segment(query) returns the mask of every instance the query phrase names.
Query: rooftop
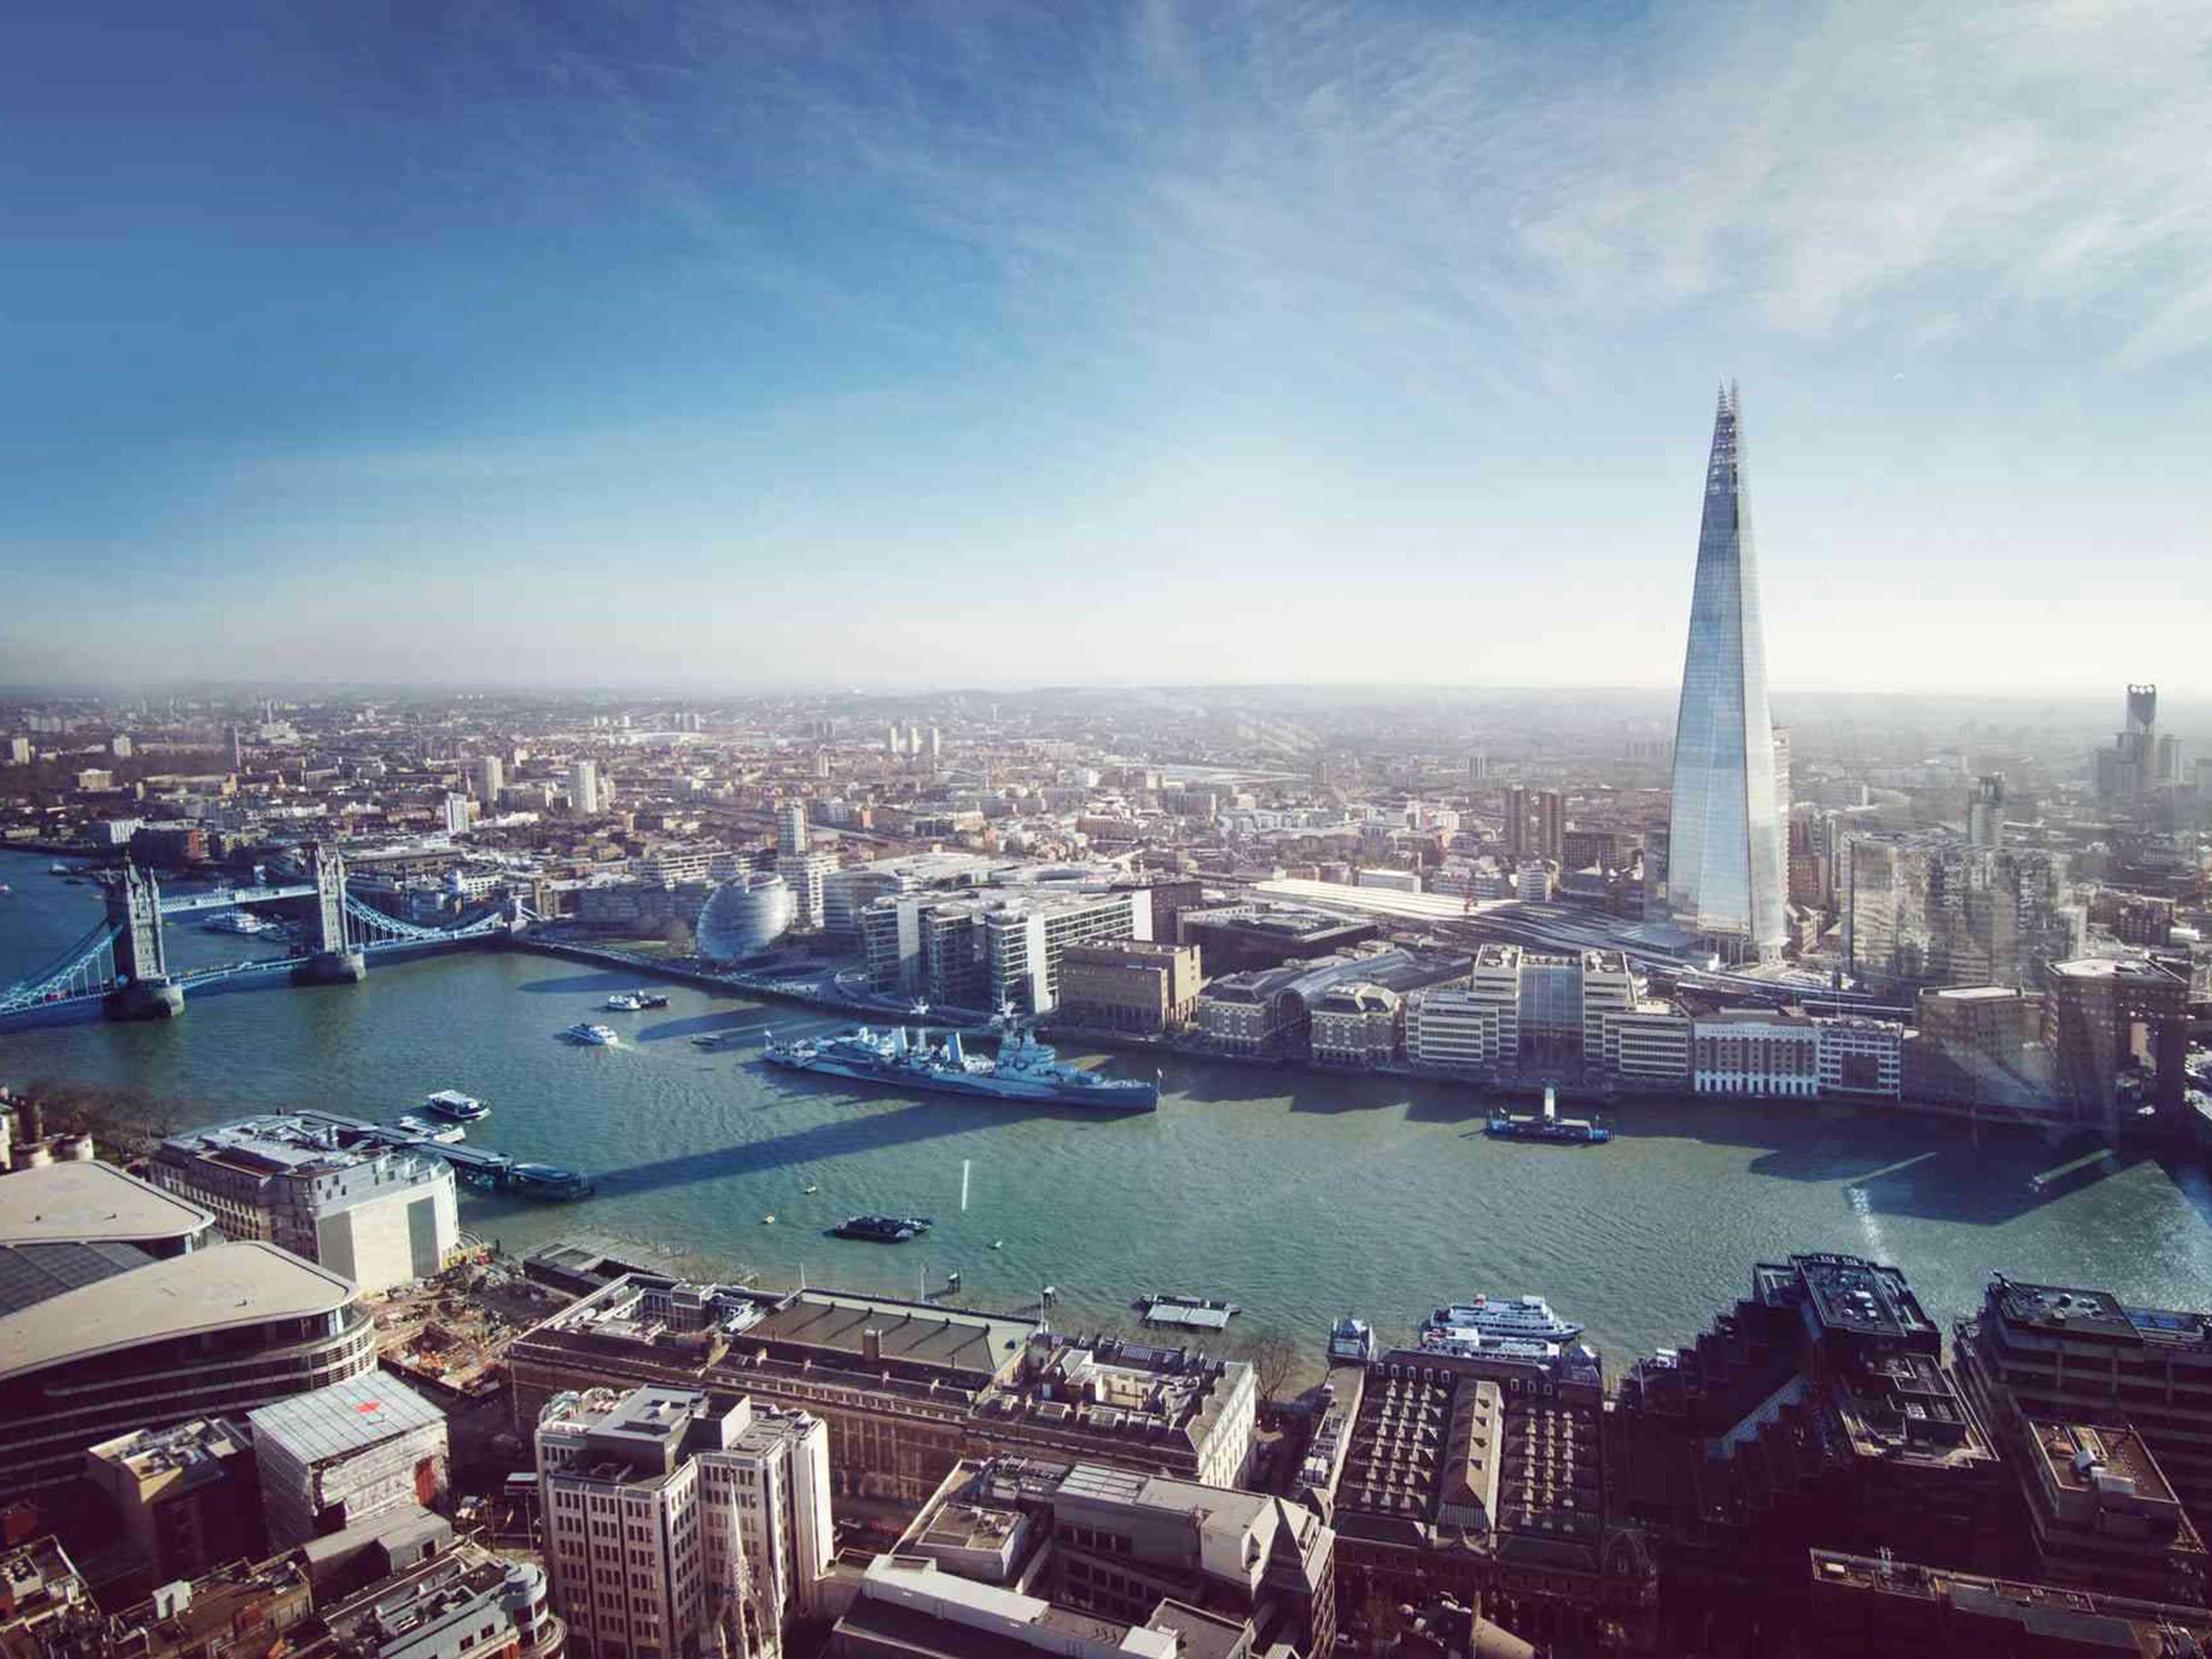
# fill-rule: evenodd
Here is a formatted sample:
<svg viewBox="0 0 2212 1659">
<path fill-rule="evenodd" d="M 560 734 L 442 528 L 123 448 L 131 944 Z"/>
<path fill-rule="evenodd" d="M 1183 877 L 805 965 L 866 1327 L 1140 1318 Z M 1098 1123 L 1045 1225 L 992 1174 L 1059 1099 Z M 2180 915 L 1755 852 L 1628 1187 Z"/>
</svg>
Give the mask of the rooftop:
<svg viewBox="0 0 2212 1659">
<path fill-rule="evenodd" d="M 2063 1491 L 2081 1493 L 2096 1492 L 2131 1497 L 2146 1503 L 2172 1504 L 2177 1501 L 2172 1490 L 2139 1437 L 2131 1429 L 2029 1419 L 2026 1428 L 2052 1482 Z"/>
<path fill-rule="evenodd" d="M 179 1337 L 336 1313 L 355 1300 L 355 1289 L 347 1280 L 264 1242 L 220 1243 L 188 1255 L 167 1259 L 48 1298 L 33 1307 L 0 1317 L 0 1379 L 12 1378 L 55 1365 Z"/>
<path fill-rule="evenodd" d="M 215 1223 L 211 1213 L 104 1162 L 68 1162 L 17 1171 L 0 1182 L 0 1244 L 112 1242 L 129 1243 L 182 1239 L 210 1229 Z"/>
<path fill-rule="evenodd" d="M 0 1316 L 16 1312 L 57 1295 L 143 1267 L 155 1259 L 131 1244 L 111 1243 L 0 1243 Z"/>
<path fill-rule="evenodd" d="M 286 1399 L 252 1411 L 249 1418 L 258 1441 L 282 1447 L 304 1462 L 312 1463 L 370 1448 L 418 1429 L 444 1424 L 445 1413 L 397 1379 L 379 1370 Z"/>
<path fill-rule="evenodd" d="M 2204 1315 L 2195 1312 L 2125 1306 L 2106 1291 L 2033 1284 L 1996 1275 L 1986 1293 L 2008 1325 L 2056 1334 L 2074 1334 L 2130 1342 L 2151 1342 L 2173 1346 L 2212 1347 L 2212 1328 Z"/>
<path fill-rule="evenodd" d="M 996 1319 L 985 1314 L 940 1310 L 920 1304 L 809 1290 L 797 1293 L 743 1334 L 744 1343 L 782 1343 L 830 1351 L 853 1359 L 863 1357 L 863 1333 L 877 1332 L 883 1360 L 994 1375 L 1034 1327 L 1027 1322 Z"/>
</svg>

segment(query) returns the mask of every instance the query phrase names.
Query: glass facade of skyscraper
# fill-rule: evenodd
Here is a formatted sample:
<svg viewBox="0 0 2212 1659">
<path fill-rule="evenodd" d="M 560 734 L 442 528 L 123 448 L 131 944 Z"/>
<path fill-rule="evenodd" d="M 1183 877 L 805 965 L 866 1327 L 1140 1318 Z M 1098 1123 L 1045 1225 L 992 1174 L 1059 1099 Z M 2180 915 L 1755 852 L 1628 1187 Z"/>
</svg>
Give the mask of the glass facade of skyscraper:
<svg viewBox="0 0 2212 1659">
<path fill-rule="evenodd" d="M 1721 393 L 1711 451 L 1674 760 L 1665 908 L 1676 925 L 1711 939 L 1734 954 L 1774 957 L 1785 939 L 1783 849 L 1755 560 L 1745 487 L 1736 393 L 1730 386 Z"/>
</svg>

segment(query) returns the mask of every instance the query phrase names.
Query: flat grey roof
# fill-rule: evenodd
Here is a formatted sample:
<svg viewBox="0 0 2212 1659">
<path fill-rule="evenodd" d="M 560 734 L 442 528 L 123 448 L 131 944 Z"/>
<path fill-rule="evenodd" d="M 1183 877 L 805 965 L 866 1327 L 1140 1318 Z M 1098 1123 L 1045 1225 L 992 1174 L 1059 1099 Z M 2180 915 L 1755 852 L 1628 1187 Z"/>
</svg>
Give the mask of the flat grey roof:
<svg viewBox="0 0 2212 1659">
<path fill-rule="evenodd" d="M 258 1443 L 265 1438 L 285 1448 L 303 1462 L 311 1463 L 378 1445 L 407 1432 L 444 1421 L 446 1413 L 389 1374 L 375 1371 L 258 1408 L 248 1414 Z"/>
<path fill-rule="evenodd" d="M 171 1194 L 110 1164 L 98 1162 L 63 1162 L 0 1176 L 0 1243 L 132 1242 L 185 1237 L 212 1226 L 213 1215 L 201 1206 Z"/>
<path fill-rule="evenodd" d="M 155 1259 L 132 1245 L 110 1242 L 56 1242 L 31 1243 L 0 1243 L 0 1316 L 14 1313 L 55 1296 L 144 1266 Z"/>
<path fill-rule="evenodd" d="M 0 1381 L 75 1360 L 185 1335 L 335 1312 L 355 1297 L 350 1282 L 264 1242 L 224 1243 L 63 1293 L 0 1320 Z"/>
</svg>

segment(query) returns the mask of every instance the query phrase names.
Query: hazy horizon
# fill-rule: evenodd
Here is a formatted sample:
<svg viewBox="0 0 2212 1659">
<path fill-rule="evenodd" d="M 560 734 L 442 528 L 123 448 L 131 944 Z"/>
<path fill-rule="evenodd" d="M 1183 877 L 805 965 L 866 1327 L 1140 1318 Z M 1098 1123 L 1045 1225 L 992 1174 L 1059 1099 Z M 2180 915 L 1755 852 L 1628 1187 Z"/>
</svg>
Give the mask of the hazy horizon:
<svg viewBox="0 0 2212 1659">
<path fill-rule="evenodd" d="M 1830 690 L 2094 701 L 2147 679 L 2183 699 L 2204 638 L 2212 191 L 2196 136 L 2212 125 L 2212 9 L 2119 3 L 1691 9 L 1178 4 L 957 9 L 934 19 L 860 5 L 532 8 L 496 2 L 457 10 L 33 7 L 0 73 L 21 152 L 8 288 L 22 325 L 6 428 L 10 512 L 0 527 L 0 676 L 20 685 L 249 680 L 614 689 L 1343 684 L 1668 690 L 1680 678 L 1715 383 L 1739 380 L 1771 678 L 1784 697 Z"/>
</svg>

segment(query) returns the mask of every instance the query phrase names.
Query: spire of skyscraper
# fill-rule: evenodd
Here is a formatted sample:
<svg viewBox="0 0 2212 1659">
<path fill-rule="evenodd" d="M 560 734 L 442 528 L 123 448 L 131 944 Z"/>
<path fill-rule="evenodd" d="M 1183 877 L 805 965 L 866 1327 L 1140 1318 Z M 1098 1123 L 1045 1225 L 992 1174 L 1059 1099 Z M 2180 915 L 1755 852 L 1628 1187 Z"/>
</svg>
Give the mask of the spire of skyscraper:
<svg viewBox="0 0 2212 1659">
<path fill-rule="evenodd" d="M 1674 760 L 1664 906 L 1674 922 L 1737 953 L 1767 958 L 1778 955 L 1786 936 L 1781 824 L 1755 558 L 1745 482 L 1739 393 L 1733 382 L 1720 386 L 1707 475 Z"/>
</svg>

